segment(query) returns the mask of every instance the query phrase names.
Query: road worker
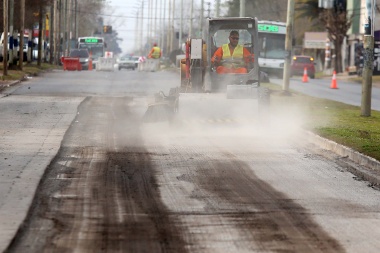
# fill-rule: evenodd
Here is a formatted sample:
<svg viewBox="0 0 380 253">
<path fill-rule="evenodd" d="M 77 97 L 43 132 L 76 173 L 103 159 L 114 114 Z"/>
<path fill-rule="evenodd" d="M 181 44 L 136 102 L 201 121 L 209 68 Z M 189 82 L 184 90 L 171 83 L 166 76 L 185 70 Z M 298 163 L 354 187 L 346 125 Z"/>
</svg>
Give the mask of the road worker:
<svg viewBox="0 0 380 253">
<path fill-rule="evenodd" d="M 148 71 L 150 71 L 154 72 L 158 70 L 159 69 L 160 59 L 162 55 L 161 49 L 158 47 L 156 43 L 154 43 L 152 48 L 148 55 L 147 68 Z"/>
<path fill-rule="evenodd" d="M 248 49 L 244 48 L 244 46 L 238 44 L 239 40 L 239 32 L 235 30 L 230 32 L 229 39 L 230 43 L 223 45 L 216 50 L 211 60 L 212 64 L 216 67 L 216 72 L 220 74 L 227 73 L 243 73 L 241 74 L 247 73 L 247 69 L 246 65 L 253 59 L 253 54 L 250 53 Z M 230 60 L 234 60 L 233 62 Z"/>
<path fill-rule="evenodd" d="M 151 59 L 157 59 L 161 58 L 162 54 L 161 50 L 157 45 L 157 43 L 154 43 L 152 48 L 148 55 L 148 58 Z"/>
</svg>

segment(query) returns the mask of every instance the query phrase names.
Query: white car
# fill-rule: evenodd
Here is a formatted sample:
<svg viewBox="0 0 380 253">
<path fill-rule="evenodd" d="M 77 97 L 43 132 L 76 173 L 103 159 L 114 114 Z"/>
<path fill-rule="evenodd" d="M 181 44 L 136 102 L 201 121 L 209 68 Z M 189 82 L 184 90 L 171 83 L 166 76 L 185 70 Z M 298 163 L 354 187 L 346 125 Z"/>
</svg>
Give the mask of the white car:
<svg viewBox="0 0 380 253">
<path fill-rule="evenodd" d="M 133 57 L 122 57 L 117 60 L 118 68 L 119 70 L 124 69 L 130 69 L 135 70 L 136 67 L 135 60 Z"/>
</svg>

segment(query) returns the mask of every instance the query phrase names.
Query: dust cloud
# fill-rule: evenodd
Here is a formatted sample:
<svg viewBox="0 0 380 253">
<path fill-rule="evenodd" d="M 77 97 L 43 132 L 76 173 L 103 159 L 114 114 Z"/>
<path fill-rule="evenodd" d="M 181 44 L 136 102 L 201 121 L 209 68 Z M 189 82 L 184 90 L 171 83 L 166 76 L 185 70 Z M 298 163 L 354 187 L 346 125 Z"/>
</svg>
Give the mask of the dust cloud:
<svg viewBox="0 0 380 253">
<path fill-rule="evenodd" d="M 143 124 L 142 131 L 144 138 L 150 141 L 155 140 L 159 142 L 164 142 L 169 139 L 186 140 L 186 142 L 198 142 L 203 139 L 215 139 L 222 138 L 237 142 L 243 139 L 252 139 L 252 141 L 259 141 L 273 145 L 277 144 L 281 145 L 293 140 L 302 138 L 303 133 L 302 128 L 304 122 L 305 116 L 303 112 L 297 108 L 290 106 L 283 107 L 276 111 L 270 108 L 266 108 L 262 111 L 259 111 L 258 100 L 248 99 L 226 99 L 224 94 L 187 94 L 180 94 L 179 103 L 179 110 L 171 121 L 165 119 L 165 115 L 162 121 L 152 122 Z"/>
</svg>

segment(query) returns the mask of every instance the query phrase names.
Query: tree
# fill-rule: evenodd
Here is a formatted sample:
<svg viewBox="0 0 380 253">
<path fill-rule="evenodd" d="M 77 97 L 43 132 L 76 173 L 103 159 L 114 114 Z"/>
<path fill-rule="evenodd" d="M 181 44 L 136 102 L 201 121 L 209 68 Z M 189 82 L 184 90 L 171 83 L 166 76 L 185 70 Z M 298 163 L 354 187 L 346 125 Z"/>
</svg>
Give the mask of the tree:
<svg viewBox="0 0 380 253">
<path fill-rule="evenodd" d="M 328 36 L 331 42 L 334 44 L 335 50 L 334 64 L 336 72 L 339 73 L 343 72 L 342 61 L 342 55 L 341 53 L 343 41 L 347 34 L 347 32 L 351 26 L 353 18 L 355 13 L 354 12 L 350 15 L 348 15 L 346 7 L 346 1 L 342 0 L 335 0 L 334 5 L 332 9 L 324 9 L 318 8 L 318 1 L 312 0 L 296 0 L 297 6 L 295 9 L 296 14 L 295 17 L 298 18 L 307 18 L 310 24 L 312 25 L 310 31 L 317 30 L 321 29 L 321 31 L 327 30 Z"/>
<path fill-rule="evenodd" d="M 328 33 L 329 40 L 334 44 L 335 49 L 335 53 L 334 64 L 336 72 L 339 73 L 343 72 L 342 57 L 342 52 L 341 54 L 343 42 L 347 34 L 347 32 L 351 26 L 354 14 L 353 12 L 348 18 L 348 15 L 346 9 L 337 10 L 333 8 L 334 9 L 325 9 L 321 12 L 319 17 L 320 21 L 324 24 L 326 29 Z"/>
</svg>

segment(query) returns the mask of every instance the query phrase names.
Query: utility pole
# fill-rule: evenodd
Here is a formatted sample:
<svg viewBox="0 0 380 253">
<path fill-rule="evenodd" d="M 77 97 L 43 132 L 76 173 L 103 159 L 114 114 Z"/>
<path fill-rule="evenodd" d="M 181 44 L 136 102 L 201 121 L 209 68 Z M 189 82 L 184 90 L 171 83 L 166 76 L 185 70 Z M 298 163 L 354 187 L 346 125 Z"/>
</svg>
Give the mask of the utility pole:
<svg viewBox="0 0 380 253">
<path fill-rule="evenodd" d="M 168 54 L 169 55 L 171 51 L 170 46 L 170 42 L 172 30 L 171 19 L 171 0 L 169 0 L 168 3 L 168 8 L 169 6 L 168 13 L 168 28 L 167 37 L 166 46 Z"/>
<path fill-rule="evenodd" d="M 15 37 L 14 39 L 14 0 L 10 0 L 9 3 L 9 33 L 10 37 L 9 42 L 9 64 L 12 65 L 13 65 L 13 59 L 15 54 L 14 41 Z M 17 55 L 17 52 L 16 53 Z"/>
<path fill-rule="evenodd" d="M 245 0 L 240 0 L 240 17 L 245 17 Z"/>
<path fill-rule="evenodd" d="M 140 48 L 139 54 L 142 55 L 143 55 L 143 49 L 144 45 L 143 38 L 144 22 L 144 0 L 142 1 L 141 12 L 141 21 L 140 28 L 141 26 L 140 30 L 141 28 L 140 35 L 140 46 L 139 50 Z"/>
<path fill-rule="evenodd" d="M 70 53 L 71 48 L 72 32 L 72 1 L 70 0 L 66 0 L 68 1 L 68 5 L 69 7 L 67 11 L 68 13 L 67 32 L 68 30 L 68 43 L 67 47 L 68 49 L 68 53 Z"/>
<path fill-rule="evenodd" d="M 153 10 L 152 5 L 153 0 L 149 0 L 148 13 L 148 39 L 147 41 L 149 46 L 151 46 L 152 42 L 151 38 L 152 36 L 152 8 Z"/>
<path fill-rule="evenodd" d="M 207 10 L 207 17 L 210 18 L 210 11 L 211 11 L 210 7 L 211 3 L 209 2 L 207 2 L 208 7 Z"/>
<path fill-rule="evenodd" d="M 74 20 L 75 24 L 75 37 L 77 41 L 78 39 L 78 14 L 77 16 L 78 12 L 78 0 L 75 0 L 75 22 Z"/>
<path fill-rule="evenodd" d="M 42 41 L 43 35 L 43 18 L 44 14 L 42 6 L 42 3 L 40 3 L 39 6 L 39 11 L 38 22 L 39 26 L 38 35 L 38 53 L 37 62 L 37 66 L 41 67 L 42 63 L 42 49 L 43 39 Z"/>
<path fill-rule="evenodd" d="M 156 0 L 155 3 L 155 13 L 154 17 L 155 15 L 154 24 L 154 42 L 157 43 L 158 43 L 157 38 L 158 31 L 157 28 L 157 18 L 158 4 L 158 0 Z"/>
<path fill-rule="evenodd" d="M 371 102 L 372 80 L 373 69 L 374 51 L 374 7 L 375 5 L 374 0 L 366 0 L 367 14 L 367 23 L 365 24 L 365 28 L 363 44 L 364 50 L 364 60 L 362 86 L 361 109 L 361 116 L 367 117 L 371 116 Z"/>
<path fill-rule="evenodd" d="M 54 52 L 55 50 L 55 64 L 58 65 L 60 61 L 61 53 L 61 34 L 62 30 L 61 27 L 62 9 L 62 0 L 56 0 L 58 1 L 53 3 L 56 5 L 55 11 L 56 11 L 55 19 L 56 33 L 54 37 L 55 37 L 54 48 L 55 46 Z"/>
<path fill-rule="evenodd" d="M 23 50 L 24 46 L 24 42 L 25 18 L 25 0 L 21 0 L 20 7 L 20 42 L 19 44 L 20 48 L 19 67 L 20 70 L 23 70 L 23 65 L 24 55 Z"/>
<path fill-rule="evenodd" d="M 200 37 L 203 38 L 203 29 L 204 13 L 204 0 L 201 0 L 201 6 L 200 21 Z"/>
<path fill-rule="evenodd" d="M 191 38 L 192 38 L 192 33 L 193 17 L 193 0 L 191 0 L 190 16 L 190 20 L 189 31 L 188 37 Z"/>
<path fill-rule="evenodd" d="M 164 0 L 164 1 L 163 5 L 162 4 L 160 5 L 164 8 L 163 10 L 163 14 L 161 18 L 162 22 L 161 23 L 161 30 L 162 28 L 161 35 L 161 48 L 163 49 L 163 53 L 166 55 L 168 55 L 168 52 L 167 47 L 164 46 L 165 38 L 164 34 L 166 34 L 165 29 L 167 29 L 167 26 L 165 25 L 166 21 L 166 0 Z M 161 11 L 162 13 L 162 10 Z"/>
<path fill-rule="evenodd" d="M 8 51 L 8 12 L 8 0 L 3 0 L 3 28 L 4 34 L 3 53 L 3 76 L 4 76 L 8 75 L 8 63 L 7 59 Z"/>
<path fill-rule="evenodd" d="M 172 24 L 171 22 L 172 30 L 170 42 L 170 52 L 173 51 L 173 47 L 174 47 L 173 43 L 174 39 L 174 30 L 175 32 L 174 25 L 174 21 L 175 5 L 175 0 L 172 0 Z"/>
<path fill-rule="evenodd" d="M 284 65 L 283 76 L 283 86 L 282 88 L 284 92 L 288 92 L 289 88 L 290 69 L 292 52 L 292 43 L 293 29 L 294 9 L 294 0 L 288 0 L 287 15 L 286 37 L 285 40 L 285 49 L 286 53 Z"/>
<path fill-rule="evenodd" d="M 54 46 L 53 48 L 54 42 L 54 35 L 55 31 L 54 22 L 55 15 L 54 10 L 54 2 L 50 7 L 50 14 L 48 22 L 49 22 L 49 63 L 52 64 L 53 64 L 54 54 Z"/>
<path fill-rule="evenodd" d="M 216 0 L 215 11 L 215 17 L 219 17 L 220 15 L 220 0 Z"/>
<path fill-rule="evenodd" d="M 61 17 L 62 17 L 60 21 L 62 21 L 62 32 L 63 36 L 62 41 L 62 51 L 63 56 L 67 56 L 66 51 L 66 47 L 67 33 L 66 29 L 67 11 L 67 0 L 60 0 L 63 1 L 62 6 L 61 13 L 62 11 Z"/>
<path fill-rule="evenodd" d="M 183 0 L 180 0 L 180 24 L 179 39 L 179 43 L 178 48 L 181 49 L 182 47 L 182 35 L 183 31 L 182 33 L 183 25 Z"/>
</svg>

